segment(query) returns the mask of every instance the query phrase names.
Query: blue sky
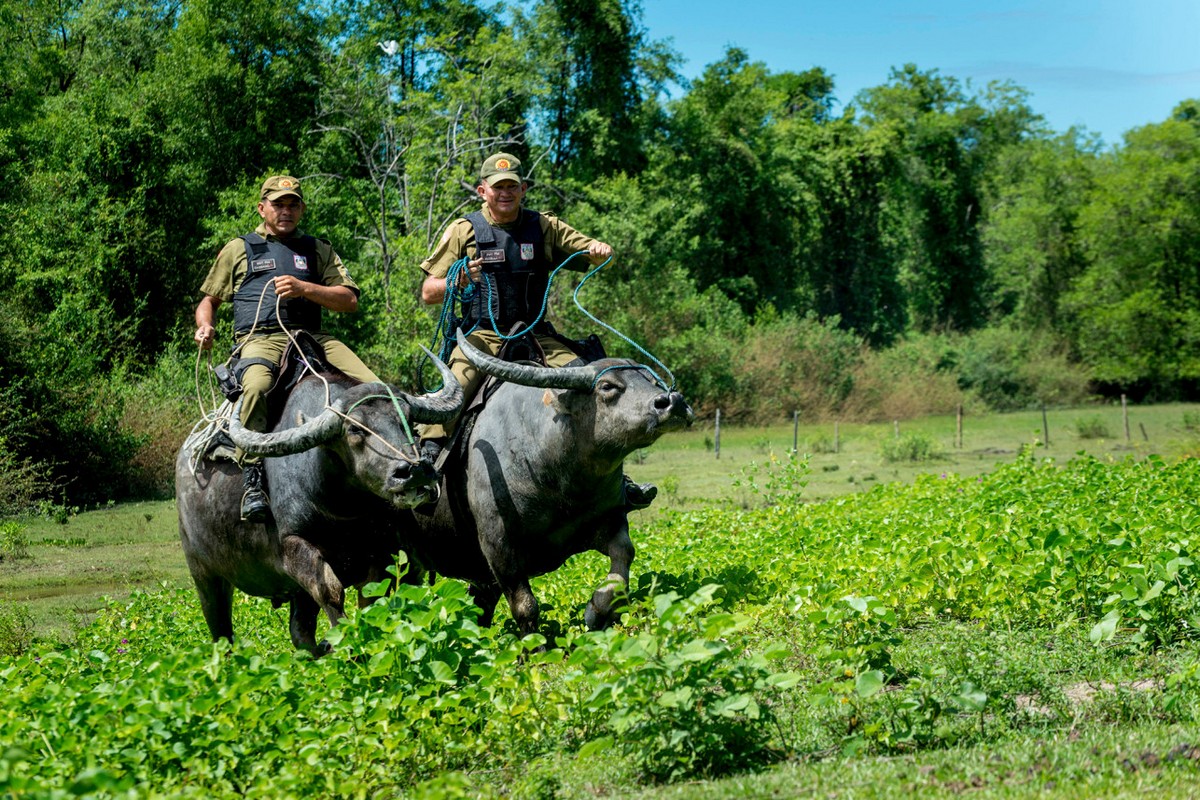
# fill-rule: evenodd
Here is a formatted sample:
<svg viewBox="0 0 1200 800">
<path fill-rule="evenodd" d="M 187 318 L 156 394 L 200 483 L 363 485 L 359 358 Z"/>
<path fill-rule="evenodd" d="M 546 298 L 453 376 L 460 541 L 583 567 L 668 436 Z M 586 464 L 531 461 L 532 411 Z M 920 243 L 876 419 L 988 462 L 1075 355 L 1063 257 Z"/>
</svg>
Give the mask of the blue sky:
<svg viewBox="0 0 1200 800">
<path fill-rule="evenodd" d="M 731 46 L 739 46 L 774 71 L 802 71 L 818 65 L 833 76 L 839 110 L 862 89 L 886 83 L 891 68 L 911 62 L 923 70 L 935 69 L 981 89 L 991 80 L 1010 79 L 1030 92 L 1029 104 L 1058 132 L 1075 125 L 1101 135 L 1107 144 L 1119 144 L 1126 130 L 1164 120 L 1181 100 L 1200 97 L 1200 0 L 996 0 L 987 3 L 970 0 L 720 0 L 643 0 L 643 23 L 651 39 L 669 40 L 685 60 L 682 73 L 694 79 Z"/>
</svg>

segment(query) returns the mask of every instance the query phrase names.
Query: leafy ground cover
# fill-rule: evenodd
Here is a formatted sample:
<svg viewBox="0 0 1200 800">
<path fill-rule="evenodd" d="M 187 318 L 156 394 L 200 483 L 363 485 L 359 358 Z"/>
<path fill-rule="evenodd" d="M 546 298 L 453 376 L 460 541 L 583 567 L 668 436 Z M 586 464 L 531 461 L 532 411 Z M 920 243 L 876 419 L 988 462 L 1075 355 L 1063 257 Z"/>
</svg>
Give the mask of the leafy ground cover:
<svg viewBox="0 0 1200 800">
<path fill-rule="evenodd" d="M 16 795 L 148 796 L 681 797 L 826 795 L 835 797 L 936 796 L 1123 796 L 1145 792 L 1188 797 L 1200 775 L 1200 611 L 1193 554 L 1200 518 L 1191 501 L 1200 487 L 1200 461 L 1159 458 L 1045 460 L 1033 449 L 986 475 L 933 474 L 815 503 L 802 502 L 812 470 L 804 458 L 767 461 L 754 477 L 747 503 L 662 511 L 638 528 L 639 559 L 620 625 L 603 633 L 582 630 L 583 602 L 606 567 L 598 557 L 580 556 L 534 586 L 543 602 L 547 638 L 517 639 L 508 621 L 480 630 L 463 585 L 449 580 L 383 597 L 329 634 L 336 651 L 317 662 L 289 651 L 284 613 L 244 597 L 234 609 L 243 638 L 233 647 L 203 644 L 204 629 L 190 588 L 143 591 L 99 614 L 71 646 L 42 642 L 0 661 L 6 692 L 0 700 L 0 789 Z"/>
</svg>

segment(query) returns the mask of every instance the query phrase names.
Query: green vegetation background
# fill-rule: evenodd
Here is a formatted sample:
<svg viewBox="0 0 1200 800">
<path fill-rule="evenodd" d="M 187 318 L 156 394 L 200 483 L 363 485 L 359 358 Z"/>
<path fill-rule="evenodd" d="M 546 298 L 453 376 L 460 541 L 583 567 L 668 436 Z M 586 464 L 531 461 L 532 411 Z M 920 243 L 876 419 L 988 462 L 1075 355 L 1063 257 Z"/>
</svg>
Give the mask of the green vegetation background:
<svg viewBox="0 0 1200 800">
<path fill-rule="evenodd" d="M 198 285 L 221 243 L 255 225 L 256 188 L 266 175 L 283 171 L 303 176 L 310 207 L 306 227 L 334 241 L 365 291 L 362 312 L 330 323 L 382 376 L 411 389 L 416 347 L 433 339 L 433 315 L 417 301 L 418 264 L 447 222 L 472 207 L 475 170 L 484 154 L 501 147 L 517 152 L 533 170 L 530 206 L 551 211 L 615 246 L 618 258 L 580 292 L 587 309 L 640 342 L 672 368 L 701 417 L 751 424 L 827 420 L 851 424 L 953 412 L 1064 407 L 1094 397 L 1155 401 L 1193 400 L 1200 368 L 1200 103 L 1184 97 L 1170 118 L 1132 131 L 1107 150 L 1084 130 L 1050 131 L 1021 87 L 1006 81 L 973 88 L 930 65 L 901 65 L 834 114 L 835 82 L 823 69 L 774 73 L 736 48 L 670 95 L 678 60 L 667 45 L 648 39 L 633 0 L 545 0 L 495 5 L 471 0 L 303 3 L 123 0 L 0 1 L 0 345 L 0 511 L 21 511 L 42 502 L 79 506 L 168 495 L 171 453 L 198 413 L 190 332 Z M 581 336 L 596 327 L 569 302 L 575 276 L 559 281 L 552 304 L 560 329 Z M 611 335 L 610 350 L 632 353 Z"/>
</svg>

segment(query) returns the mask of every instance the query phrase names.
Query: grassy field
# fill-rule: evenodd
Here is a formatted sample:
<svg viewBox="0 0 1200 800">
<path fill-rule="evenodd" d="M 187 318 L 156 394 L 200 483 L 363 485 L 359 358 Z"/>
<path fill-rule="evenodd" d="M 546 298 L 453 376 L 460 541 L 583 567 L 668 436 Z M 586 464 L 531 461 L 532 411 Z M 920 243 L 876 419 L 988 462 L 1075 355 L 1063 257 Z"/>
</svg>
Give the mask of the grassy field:
<svg viewBox="0 0 1200 800">
<path fill-rule="evenodd" d="M 984 473 L 1016 458 L 1022 447 L 1035 446 L 1037 455 L 1064 463 L 1079 452 L 1117 459 L 1154 453 L 1170 457 L 1200 449 L 1200 404 L 1168 404 L 1128 409 L 1130 439 L 1125 439 L 1125 416 L 1118 405 L 1047 411 L 1048 447 L 1045 442 L 1041 411 L 1001 414 L 964 419 L 961 448 L 957 447 L 957 422 L 953 416 L 908 420 L 897 424 L 791 425 L 746 428 L 723 425 L 718 458 L 713 420 L 700 420 L 689 431 L 668 436 L 628 460 L 627 471 L 638 480 L 655 482 L 661 489 L 653 508 L 634 517 L 633 528 L 665 509 L 699 508 L 715 502 L 746 506 L 753 497 L 745 482 L 757 467 L 786 458 L 795 440 L 800 453 L 809 455 L 810 472 L 804 498 L 814 501 L 867 490 L 882 483 L 908 482 L 921 474 L 954 473 L 965 477 Z M 66 641 L 109 600 L 122 600 L 133 589 L 164 585 L 191 586 L 179 544 L 174 501 L 149 501 L 72 514 L 58 508 L 59 513 L 23 520 L 29 558 L 0 560 L 0 600 L 19 603 L 30 611 L 40 635 Z M 882 455 L 886 444 L 898 435 L 927 445 L 923 459 L 890 461 Z"/>
<path fill-rule="evenodd" d="M 747 498 L 733 485 L 752 465 L 786 457 L 796 443 L 797 452 L 808 455 L 811 472 L 805 498 L 821 500 L 849 493 L 866 491 L 881 483 L 911 481 L 916 475 L 946 472 L 968 477 L 991 471 L 998 464 L 1014 460 L 1023 447 L 1034 447 L 1038 456 L 1064 463 L 1080 451 L 1105 458 L 1142 457 L 1153 452 L 1170 458 L 1196 449 L 1200 441 L 1200 404 L 1168 404 L 1129 408 L 1125 415 L 1119 405 L 1047 411 L 1044 422 L 1040 410 L 964 418 L 961 448 L 958 444 L 957 421 L 953 414 L 884 424 L 779 425 L 770 427 L 722 427 L 718 457 L 713 419 L 701 420 L 688 431 L 670 436 L 627 461 L 627 469 L 634 478 L 659 484 L 665 506 L 690 507 L 724 499 L 738 504 Z M 917 460 L 885 460 L 883 450 L 898 437 L 928 444 L 928 457 Z M 1129 421 L 1130 437 L 1125 439 L 1125 416 Z"/>
<path fill-rule="evenodd" d="M 290 652 L 285 613 L 244 597 L 234 607 L 239 644 L 222 655 L 210 648 L 180 554 L 171 502 L 140 503 L 22 522 L 24 557 L 0 560 L 0 591 L 34 615 L 40 640 L 22 656 L 0 659 L 8 690 L 0 699 L 0 794 L 48 796 L 50 789 L 88 796 L 342 796 L 368 796 L 518 798 L 931 797 L 1195 797 L 1200 780 L 1200 570 L 1190 557 L 1200 524 L 1192 499 L 1200 490 L 1200 466 L 1176 457 L 1196 452 L 1197 405 L 1131 409 L 1128 440 L 1119 407 L 1049 412 L 1050 444 L 1044 447 L 1041 413 L 1000 415 L 965 422 L 961 449 L 950 417 L 871 426 L 839 426 L 836 453 L 832 425 L 799 428 L 798 451 L 811 454 L 804 491 L 769 485 L 791 467 L 792 427 L 724 430 L 718 460 L 711 426 L 667 438 L 629 465 L 630 474 L 664 488 L 658 504 L 632 521 L 638 550 L 626 614 L 616 628 L 598 635 L 582 631 L 582 605 L 608 564 L 589 553 L 534 581 L 548 632 L 562 647 L 540 655 L 523 652 L 502 603 L 496 627 L 481 631 L 462 610 L 471 603 L 458 582 L 403 589 L 331 631 L 339 650 L 315 662 Z"/>
</svg>

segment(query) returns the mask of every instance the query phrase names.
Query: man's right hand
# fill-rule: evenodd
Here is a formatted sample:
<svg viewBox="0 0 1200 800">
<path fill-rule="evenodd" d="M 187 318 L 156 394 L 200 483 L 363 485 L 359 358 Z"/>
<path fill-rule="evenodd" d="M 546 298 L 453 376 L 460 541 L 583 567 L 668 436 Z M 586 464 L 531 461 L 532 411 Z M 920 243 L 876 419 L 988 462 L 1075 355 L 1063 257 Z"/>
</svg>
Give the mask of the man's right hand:
<svg viewBox="0 0 1200 800">
<path fill-rule="evenodd" d="M 483 262 L 483 258 L 478 258 L 468 262 L 468 273 L 458 280 L 460 288 L 464 288 L 469 284 L 463 282 L 463 278 L 468 279 L 470 283 L 479 283 L 481 271 L 481 266 Z"/>
<path fill-rule="evenodd" d="M 197 328 L 194 335 L 194 339 L 199 345 L 201 349 L 206 350 L 211 349 L 215 338 L 215 328 L 210 325 L 202 325 Z"/>
</svg>

